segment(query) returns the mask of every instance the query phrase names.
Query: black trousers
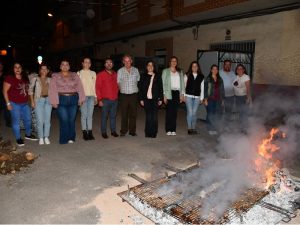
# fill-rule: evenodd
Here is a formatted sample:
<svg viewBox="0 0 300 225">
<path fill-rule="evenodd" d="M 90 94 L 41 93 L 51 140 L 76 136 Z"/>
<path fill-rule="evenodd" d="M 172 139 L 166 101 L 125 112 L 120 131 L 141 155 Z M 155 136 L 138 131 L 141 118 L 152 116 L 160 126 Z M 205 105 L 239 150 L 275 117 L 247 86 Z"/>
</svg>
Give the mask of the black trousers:
<svg viewBox="0 0 300 225">
<path fill-rule="evenodd" d="M 121 131 L 120 129 L 121 134 L 126 134 L 128 131 L 129 129 L 129 133 L 132 134 L 136 133 L 136 129 L 137 109 L 138 101 L 137 94 L 135 93 L 133 94 L 121 94 L 120 97 L 121 117 Z"/>
<path fill-rule="evenodd" d="M 157 100 L 147 99 L 145 100 L 144 101 L 144 109 L 146 114 L 145 129 L 145 137 L 156 137 L 158 130 L 158 109 Z"/>
<path fill-rule="evenodd" d="M 166 107 L 166 113 L 165 124 L 165 128 L 166 132 L 176 132 L 176 129 L 177 113 L 180 102 L 180 95 L 179 91 L 172 91 L 172 99 L 168 99 L 168 101 Z"/>
</svg>

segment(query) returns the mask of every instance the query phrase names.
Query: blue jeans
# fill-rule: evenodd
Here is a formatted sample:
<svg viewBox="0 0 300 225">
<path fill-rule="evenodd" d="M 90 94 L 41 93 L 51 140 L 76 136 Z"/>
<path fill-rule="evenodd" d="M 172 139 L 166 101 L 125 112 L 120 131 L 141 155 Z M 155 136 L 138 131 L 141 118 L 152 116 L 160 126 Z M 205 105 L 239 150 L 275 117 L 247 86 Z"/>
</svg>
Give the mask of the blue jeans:
<svg viewBox="0 0 300 225">
<path fill-rule="evenodd" d="M 50 103 L 49 102 L 48 97 L 44 98 L 42 97 L 37 99 L 36 98 L 35 105 L 36 103 L 35 111 L 36 115 L 37 127 L 38 137 L 40 138 L 49 137 L 50 132 L 50 128 L 51 124 L 50 125 L 52 107 Z"/>
<path fill-rule="evenodd" d="M 187 95 L 186 100 L 186 102 L 185 102 L 187 110 L 187 119 L 188 129 L 194 129 L 196 128 L 197 114 L 198 109 L 200 102 L 200 98 L 196 98 L 188 97 Z"/>
<path fill-rule="evenodd" d="M 111 132 L 116 132 L 116 118 L 117 112 L 118 100 L 114 100 L 104 99 L 102 100 L 103 104 L 101 116 L 101 131 L 102 133 L 106 133 L 107 131 L 107 121 L 109 115 L 110 123 L 110 128 Z"/>
<path fill-rule="evenodd" d="M 247 100 L 247 96 L 236 96 L 236 109 L 239 114 L 240 127 L 243 129 L 246 129 L 248 125 L 248 123 L 249 107 L 246 102 Z"/>
<path fill-rule="evenodd" d="M 92 130 L 93 116 L 94 107 L 95 101 L 95 97 L 93 96 L 87 96 L 84 102 L 80 108 L 81 110 L 81 122 L 82 130 Z"/>
<path fill-rule="evenodd" d="M 69 140 L 75 141 L 76 134 L 75 127 L 75 123 L 78 105 L 78 101 L 79 99 L 78 95 L 68 96 L 64 96 L 60 95 L 59 98 L 59 104 L 57 110 L 60 126 L 60 133 L 59 142 L 60 144 L 64 144 L 68 143 Z"/>
<path fill-rule="evenodd" d="M 207 127 L 208 131 L 215 131 L 219 130 L 221 121 L 221 117 L 222 113 L 221 103 L 220 101 L 208 100 L 208 104 L 206 108 L 207 110 Z"/>
<path fill-rule="evenodd" d="M 17 140 L 21 138 L 20 127 L 20 120 L 23 120 L 24 125 L 25 129 L 25 134 L 29 136 L 31 135 L 31 110 L 28 104 L 26 103 L 17 103 L 11 102 L 12 109 L 10 112 L 11 114 L 12 128 L 14 135 Z"/>
</svg>

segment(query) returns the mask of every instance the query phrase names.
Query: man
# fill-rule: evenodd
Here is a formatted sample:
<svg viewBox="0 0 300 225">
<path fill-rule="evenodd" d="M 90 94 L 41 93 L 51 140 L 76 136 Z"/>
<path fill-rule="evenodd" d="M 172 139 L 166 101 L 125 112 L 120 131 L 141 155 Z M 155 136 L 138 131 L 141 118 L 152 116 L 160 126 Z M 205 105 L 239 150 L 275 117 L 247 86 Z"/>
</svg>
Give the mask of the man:
<svg viewBox="0 0 300 225">
<path fill-rule="evenodd" d="M 4 73 L 4 67 L 3 62 L 0 61 L 0 120 L 3 120 L 2 119 L 2 113 L 3 113 L 6 126 L 9 127 L 11 127 L 11 118 L 10 113 L 7 109 L 6 103 L 4 99 L 3 92 L 3 84 L 5 76 Z M 1 125 L 1 121 L 0 122 Z"/>
<path fill-rule="evenodd" d="M 98 101 L 98 105 L 102 107 L 101 122 L 101 127 L 102 137 L 106 139 L 108 138 L 107 131 L 107 120 L 109 114 L 110 122 L 111 135 L 115 137 L 119 136 L 116 131 L 116 119 L 118 100 L 118 91 L 117 76 L 116 72 L 112 69 L 113 67 L 113 61 L 109 58 L 105 60 L 105 69 L 97 74 L 96 81 L 96 94 Z"/>
<path fill-rule="evenodd" d="M 233 82 L 236 77 L 235 73 L 231 70 L 231 61 L 229 60 L 225 60 L 223 65 L 223 69 L 221 69 L 219 73 L 221 77 L 223 80 L 225 92 L 224 104 L 225 112 L 225 116 L 226 120 L 230 120 L 231 118 L 233 108 L 234 100 L 234 88 Z"/>
<path fill-rule="evenodd" d="M 138 69 L 132 66 L 132 57 L 129 55 L 124 55 L 123 62 L 124 66 L 118 70 L 118 83 L 120 91 L 121 116 L 121 128 L 120 135 L 125 136 L 128 131 L 131 136 L 136 136 L 136 124 L 138 96 L 137 95 L 138 91 L 138 87 L 137 85 L 140 79 L 140 75 Z"/>
</svg>

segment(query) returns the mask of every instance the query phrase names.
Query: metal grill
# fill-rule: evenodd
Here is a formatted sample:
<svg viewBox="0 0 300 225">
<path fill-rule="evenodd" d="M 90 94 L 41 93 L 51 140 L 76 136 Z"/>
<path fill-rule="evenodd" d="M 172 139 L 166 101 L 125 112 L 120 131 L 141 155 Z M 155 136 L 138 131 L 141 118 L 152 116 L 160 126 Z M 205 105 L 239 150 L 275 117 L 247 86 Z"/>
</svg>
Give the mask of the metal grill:
<svg viewBox="0 0 300 225">
<path fill-rule="evenodd" d="M 178 193 L 173 192 L 166 194 L 159 193 L 159 189 L 164 185 L 170 182 L 178 176 L 182 176 L 186 173 L 190 172 L 198 166 L 194 166 L 187 169 L 170 176 L 169 176 L 136 186 L 118 194 L 121 198 L 131 204 L 128 198 L 129 194 L 132 194 L 142 202 L 157 210 L 161 211 L 177 219 L 180 223 L 203 224 L 215 224 L 217 223 L 222 224 L 227 222 L 235 217 L 239 217 L 246 212 L 256 204 L 269 193 L 266 191 L 253 188 L 244 191 L 240 198 L 231 205 L 221 218 L 214 218 L 214 215 L 202 215 L 202 210 L 201 208 L 203 199 L 199 196 L 192 196 L 186 199 L 180 192 Z"/>
</svg>

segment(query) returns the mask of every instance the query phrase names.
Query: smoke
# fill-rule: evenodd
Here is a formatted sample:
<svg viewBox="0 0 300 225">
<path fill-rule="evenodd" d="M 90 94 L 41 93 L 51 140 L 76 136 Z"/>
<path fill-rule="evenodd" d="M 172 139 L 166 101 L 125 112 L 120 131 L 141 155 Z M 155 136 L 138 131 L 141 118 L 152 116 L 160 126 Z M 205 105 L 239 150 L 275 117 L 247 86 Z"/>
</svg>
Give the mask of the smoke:
<svg viewBox="0 0 300 225">
<path fill-rule="evenodd" d="M 256 173 L 254 161 L 257 157 L 257 146 L 268 133 L 270 128 L 277 127 L 286 134 L 286 139 L 276 139 L 276 144 L 280 147 L 280 151 L 276 156 L 284 163 L 293 159 L 300 145 L 299 139 L 300 121 L 300 94 L 292 96 L 283 94 L 276 91 L 272 91 L 256 99 L 252 108 L 247 127 L 245 133 L 235 132 L 239 129 L 232 129 L 232 132 L 223 133 L 219 136 L 216 151 L 212 151 L 204 157 L 201 154 L 200 168 L 187 173 L 181 174 L 159 189 L 159 193 L 163 196 L 174 192 L 183 196 L 177 203 L 197 197 L 201 197 L 201 211 L 204 219 L 212 216 L 217 219 L 230 207 L 232 203 L 238 199 L 245 190 L 252 187 L 262 188 L 262 182 L 261 177 Z M 237 122 L 236 126 L 241 125 Z"/>
</svg>

